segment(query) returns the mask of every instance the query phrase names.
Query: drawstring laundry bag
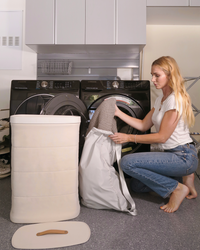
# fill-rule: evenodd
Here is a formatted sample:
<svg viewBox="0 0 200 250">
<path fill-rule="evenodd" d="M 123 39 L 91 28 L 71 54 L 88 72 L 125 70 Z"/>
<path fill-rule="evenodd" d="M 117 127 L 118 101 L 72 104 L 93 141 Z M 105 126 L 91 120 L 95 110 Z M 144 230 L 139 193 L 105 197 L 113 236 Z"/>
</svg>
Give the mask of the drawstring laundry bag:
<svg viewBox="0 0 200 250">
<path fill-rule="evenodd" d="M 90 122 L 79 166 L 79 186 L 81 198 L 81 203 L 87 207 L 99 209 L 112 209 L 125 212 L 129 212 L 132 216 L 137 214 L 134 202 L 130 194 L 125 181 L 123 173 L 120 166 L 122 144 L 115 144 L 108 136 L 118 131 L 117 128 L 116 120 L 114 119 L 116 100 L 115 98 L 109 98 L 98 106 Z M 114 169 L 113 165 L 116 160 L 118 165 L 119 173 Z"/>
<path fill-rule="evenodd" d="M 85 142 L 80 162 L 79 169 L 79 183 L 81 199 L 81 203 L 86 206 L 91 208 L 100 209 L 112 209 L 124 212 L 129 212 L 132 216 L 137 214 L 134 202 L 128 190 L 124 177 L 123 173 L 120 167 L 121 149 L 121 144 L 115 144 L 108 136 L 113 133 L 108 131 L 98 129 L 93 127 L 87 136 Z M 116 160 L 117 160 L 119 171 L 119 175 L 113 166 L 113 165 Z"/>
</svg>

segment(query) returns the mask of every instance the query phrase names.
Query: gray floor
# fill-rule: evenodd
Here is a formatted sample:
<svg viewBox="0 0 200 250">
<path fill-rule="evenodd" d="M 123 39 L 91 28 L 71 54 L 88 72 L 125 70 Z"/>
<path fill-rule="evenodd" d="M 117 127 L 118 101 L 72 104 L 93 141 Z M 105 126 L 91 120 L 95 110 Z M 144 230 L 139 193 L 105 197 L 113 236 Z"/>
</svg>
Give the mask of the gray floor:
<svg viewBox="0 0 200 250">
<path fill-rule="evenodd" d="M 105 210 L 99 210 L 91 209 L 81 206 L 80 214 L 74 221 L 82 221 L 88 224 L 91 230 L 91 237 L 88 242 L 80 245 L 73 246 L 62 248 L 53 248 L 56 249 L 83 250 L 125 250 L 129 249 L 142 250 L 155 250 L 159 249 L 166 250 L 195 250 L 200 249 L 200 180 L 195 175 L 195 183 L 199 196 L 193 200 L 189 200 L 185 199 L 181 205 L 178 211 L 172 214 L 168 214 L 159 209 L 159 206 L 167 202 L 167 198 L 166 201 L 154 194 L 132 194 L 138 211 L 138 216 L 133 216 L 120 212 Z M 14 249 L 11 244 L 11 240 L 14 233 L 19 227 L 23 226 L 23 224 L 15 224 L 11 222 L 9 216 L 11 205 L 11 189 L 10 184 L 12 178 L 8 177 L 0 180 L 0 250 L 9 250 Z"/>
</svg>

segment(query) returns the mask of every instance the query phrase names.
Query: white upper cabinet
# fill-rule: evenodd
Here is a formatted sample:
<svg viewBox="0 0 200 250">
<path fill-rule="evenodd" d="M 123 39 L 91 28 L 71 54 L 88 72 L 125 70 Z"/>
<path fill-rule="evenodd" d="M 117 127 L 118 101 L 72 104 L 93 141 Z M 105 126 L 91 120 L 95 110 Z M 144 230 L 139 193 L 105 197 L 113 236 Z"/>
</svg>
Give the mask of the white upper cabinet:
<svg viewBox="0 0 200 250">
<path fill-rule="evenodd" d="M 146 44 L 146 0 L 116 0 L 116 44 Z"/>
<path fill-rule="evenodd" d="M 156 7 L 160 6 L 158 7 L 162 6 L 164 7 L 165 6 L 188 6 L 188 0 L 146 0 L 146 3 L 147 7 L 150 6 L 156 6 L 154 7 L 158 6 Z"/>
<path fill-rule="evenodd" d="M 125 45 L 146 44 L 146 0 L 26 0 L 25 43 L 29 45 L 42 45 L 46 44 L 69 45 L 112 45 L 116 44 Z"/>
<path fill-rule="evenodd" d="M 146 44 L 146 0 L 90 0 L 86 0 L 86 44 L 130 44 Z"/>
<path fill-rule="evenodd" d="M 56 0 L 55 13 L 55 44 L 84 44 L 85 42 L 85 0 Z"/>
<path fill-rule="evenodd" d="M 200 6 L 200 0 L 190 0 L 190 6 Z"/>
<path fill-rule="evenodd" d="M 86 0 L 86 44 L 115 44 L 115 0 Z"/>
<path fill-rule="evenodd" d="M 26 14 L 25 23 L 25 43 L 28 44 L 53 44 L 54 42 L 54 0 L 26 0 L 26 11 L 25 16 Z"/>
</svg>

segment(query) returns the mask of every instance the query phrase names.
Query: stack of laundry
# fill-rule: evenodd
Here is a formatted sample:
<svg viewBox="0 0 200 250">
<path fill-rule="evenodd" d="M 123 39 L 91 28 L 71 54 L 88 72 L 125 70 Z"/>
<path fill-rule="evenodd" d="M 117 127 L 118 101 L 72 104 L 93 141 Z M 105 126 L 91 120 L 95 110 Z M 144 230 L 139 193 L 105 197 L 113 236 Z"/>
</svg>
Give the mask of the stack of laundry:
<svg viewBox="0 0 200 250">
<path fill-rule="evenodd" d="M 4 119 L 0 120 L 0 179 L 8 176 L 11 174 L 10 169 L 10 141 L 9 128 L 9 124 L 8 119 Z"/>
</svg>

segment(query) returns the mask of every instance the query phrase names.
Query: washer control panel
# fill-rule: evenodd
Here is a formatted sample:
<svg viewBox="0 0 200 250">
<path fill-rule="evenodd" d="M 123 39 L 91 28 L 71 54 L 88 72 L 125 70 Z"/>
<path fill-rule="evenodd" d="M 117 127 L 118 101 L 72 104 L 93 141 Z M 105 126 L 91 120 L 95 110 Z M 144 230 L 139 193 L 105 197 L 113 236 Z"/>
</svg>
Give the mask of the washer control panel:
<svg viewBox="0 0 200 250">
<path fill-rule="evenodd" d="M 37 80 L 36 83 L 36 89 L 47 89 L 51 90 L 52 89 L 63 90 L 78 89 L 79 87 L 79 83 L 80 85 L 79 81 L 68 81 L 60 80 L 62 81 L 45 80 Z"/>
<path fill-rule="evenodd" d="M 150 86 L 150 82 L 145 80 L 136 80 L 132 81 L 126 80 L 82 80 L 81 83 L 81 87 L 82 91 L 94 91 L 98 92 L 106 90 L 110 90 L 119 91 L 123 90 L 132 91 L 138 90 L 139 91 L 144 90 L 148 90 Z"/>
</svg>

